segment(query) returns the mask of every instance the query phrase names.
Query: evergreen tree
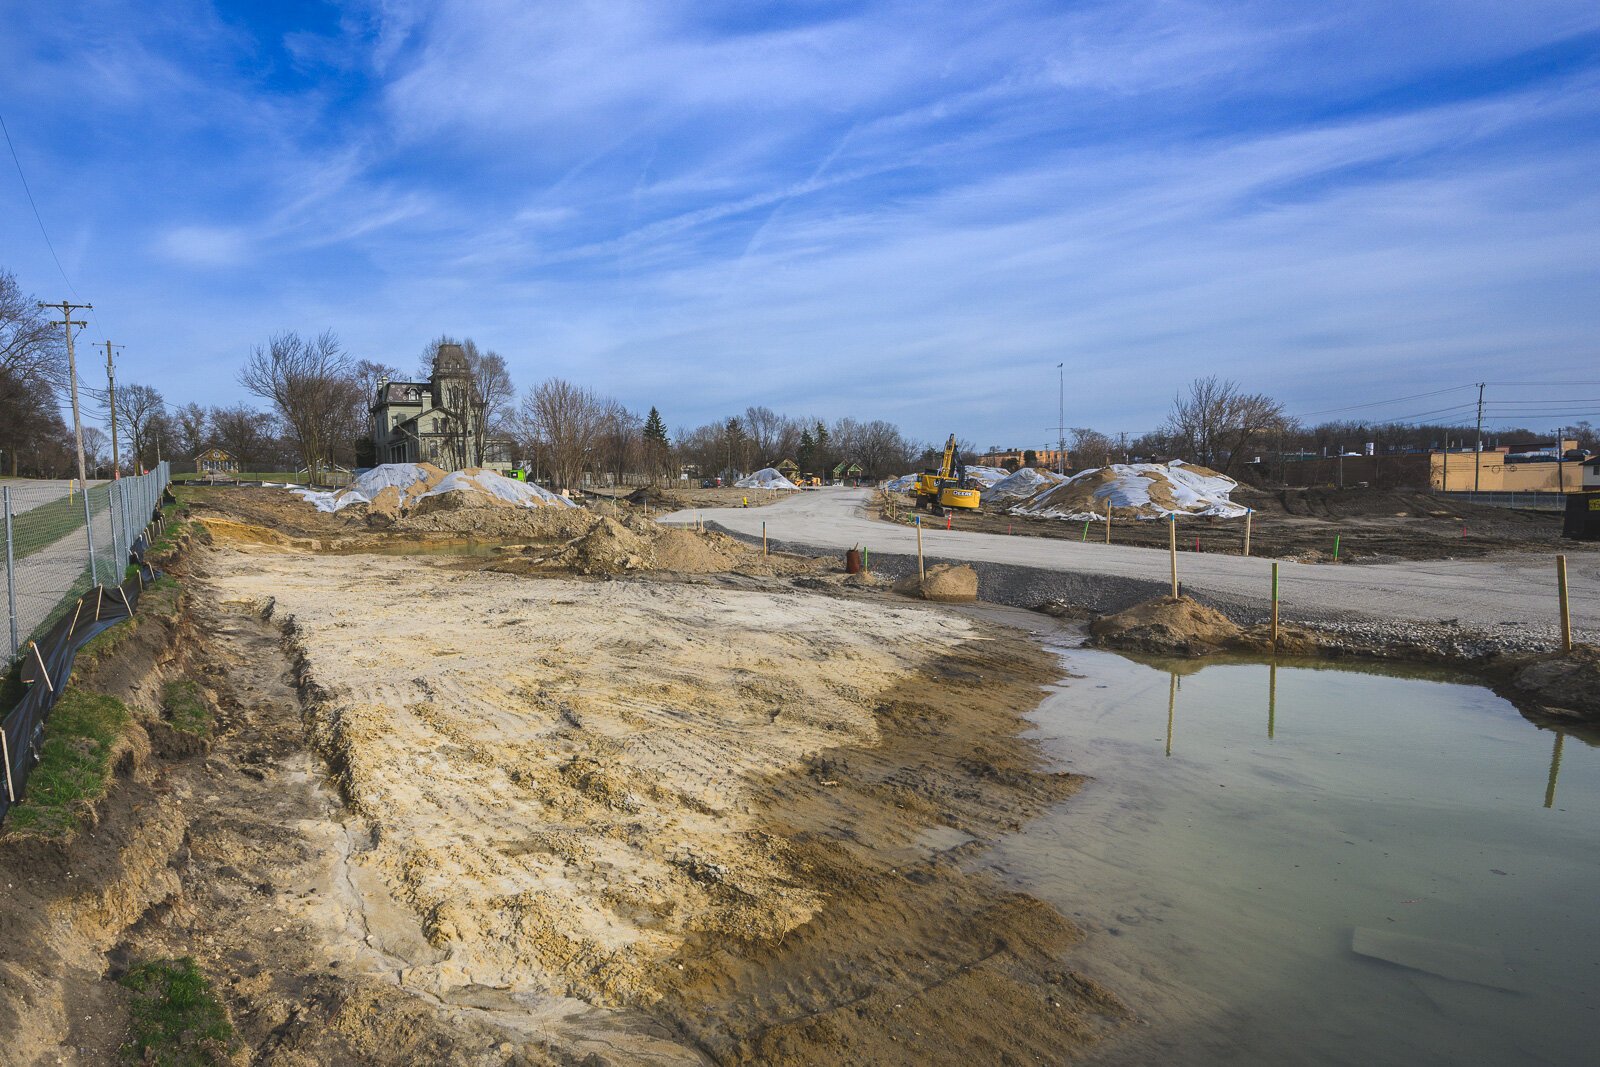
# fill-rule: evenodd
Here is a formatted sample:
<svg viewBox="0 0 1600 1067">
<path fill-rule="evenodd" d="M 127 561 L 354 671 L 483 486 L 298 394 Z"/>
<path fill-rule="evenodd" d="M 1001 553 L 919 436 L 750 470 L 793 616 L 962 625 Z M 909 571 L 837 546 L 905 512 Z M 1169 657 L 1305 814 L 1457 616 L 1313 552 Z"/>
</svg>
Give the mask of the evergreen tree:
<svg viewBox="0 0 1600 1067">
<path fill-rule="evenodd" d="M 665 445 L 668 439 L 666 427 L 656 407 L 652 406 L 648 415 L 643 432 L 646 439 Z"/>
<path fill-rule="evenodd" d="M 667 469 L 670 452 L 667 429 L 656 407 L 652 406 L 650 410 L 643 429 L 643 434 L 648 475 L 654 483 Z"/>
<path fill-rule="evenodd" d="M 802 431 L 796 455 L 796 460 L 800 467 L 802 474 L 815 473 L 813 466 L 817 451 L 815 441 L 809 429 Z"/>
</svg>

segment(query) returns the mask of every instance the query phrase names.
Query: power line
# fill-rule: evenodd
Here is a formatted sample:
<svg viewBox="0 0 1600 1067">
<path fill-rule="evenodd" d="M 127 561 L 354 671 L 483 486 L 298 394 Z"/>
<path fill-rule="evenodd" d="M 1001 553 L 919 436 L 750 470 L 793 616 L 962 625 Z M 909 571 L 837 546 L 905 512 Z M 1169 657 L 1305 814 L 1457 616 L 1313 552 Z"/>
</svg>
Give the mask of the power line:
<svg viewBox="0 0 1600 1067">
<path fill-rule="evenodd" d="M 1309 418 L 1313 416 L 1386 405 L 1431 397 L 1474 387 L 1468 384 L 1443 389 L 1385 400 L 1360 403 L 1304 413 L 1294 417 L 1298 419 Z"/>
<path fill-rule="evenodd" d="M 48 249 L 70 291 L 74 297 L 78 295 L 56 253 L 32 194 L 13 142 L 6 127 L 2 116 L 0 116 L 0 133 L 3 133 L 18 173 L 29 203 Z"/>
</svg>

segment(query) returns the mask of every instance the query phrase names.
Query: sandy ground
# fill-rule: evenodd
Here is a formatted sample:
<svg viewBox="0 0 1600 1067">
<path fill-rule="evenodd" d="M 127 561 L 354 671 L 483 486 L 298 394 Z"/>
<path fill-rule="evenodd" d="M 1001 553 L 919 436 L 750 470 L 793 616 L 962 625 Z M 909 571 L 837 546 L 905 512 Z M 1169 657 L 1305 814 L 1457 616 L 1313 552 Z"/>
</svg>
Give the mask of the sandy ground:
<svg viewBox="0 0 1600 1067">
<path fill-rule="evenodd" d="M 1038 771 L 1038 754 L 1017 736 L 1052 671 L 1050 660 L 1021 633 L 882 594 L 848 597 L 799 591 L 779 579 L 590 581 L 482 572 L 457 559 L 307 553 L 275 545 L 210 549 L 197 565 L 197 592 L 222 643 L 279 626 L 298 662 L 310 750 L 280 736 L 270 756 L 211 762 L 247 778 L 239 804 L 230 803 L 226 774 L 200 797 L 217 834 L 197 842 L 189 897 L 207 902 L 145 935 L 165 952 L 199 940 L 262 1062 L 311 1063 L 359 1046 L 369 1062 L 471 1062 L 722 1063 L 1058 1062 L 1126 1021 L 1116 997 L 1059 964 L 1078 932 L 1053 909 L 966 870 L 972 855 L 1075 790 L 1075 778 Z M 281 705 L 280 672 L 258 662 L 256 679 L 234 672 L 239 704 Z M 251 793 L 259 781 L 279 783 L 275 807 Z M 338 796 L 317 786 L 317 766 L 329 767 Z"/>
</svg>

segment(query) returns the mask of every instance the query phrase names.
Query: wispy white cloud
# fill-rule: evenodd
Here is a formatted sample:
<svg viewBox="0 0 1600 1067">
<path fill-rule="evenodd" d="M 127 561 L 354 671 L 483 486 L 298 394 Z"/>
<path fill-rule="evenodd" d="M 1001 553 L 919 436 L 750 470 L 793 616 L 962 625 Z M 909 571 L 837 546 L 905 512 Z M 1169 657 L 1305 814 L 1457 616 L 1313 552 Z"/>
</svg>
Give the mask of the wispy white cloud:
<svg viewBox="0 0 1600 1067">
<path fill-rule="evenodd" d="M 23 131 L 60 130 L 35 148 L 46 210 L 120 253 L 82 256 L 83 282 L 120 336 L 226 363 L 275 327 L 337 328 L 361 354 L 402 362 L 441 330 L 470 334 L 508 354 L 521 381 L 560 372 L 662 408 L 676 426 L 757 402 L 827 414 L 890 415 L 928 437 L 949 430 L 928 416 L 961 396 L 975 413 L 968 437 L 1041 441 L 1055 410 L 1035 397 L 1060 358 L 1078 368 L 1077 421 L 1130 430 L 1153 423 L 1186 376 L 1214 371 L 1260 382 L 1291 402 L 1362 388 L 1403 390 L 1452 366 L 1465 379 L 1500 360 L 1579 358 L 1600 322 L 1592 297 L 1600 214 L 1589 176 L 1600 159 L 1595 83 L 1600 19 L 1592 4 L 1531 0 L 1514 7 L 1469 0 L 1318 8 L 1272 1 L 1118 0 L 1070 6 L 1025 0 L 752 6 L 741 3 L 355 2 L 315 27 L 219 16 L 200 0 L 147 17 L 110 3 L 98 10 L 119 47 L 81 42 L 38 14 L 0 44 L 0 99 L 19 101 Z M 206 331 L 161 308 L 163 280 L 210 305 Z M 168 392 L 221 400 L 228 380 L 183 378 L 174 362 Z M 26 248 L 29 235 L 0 209 L 0 246 Z"/>
</svg>

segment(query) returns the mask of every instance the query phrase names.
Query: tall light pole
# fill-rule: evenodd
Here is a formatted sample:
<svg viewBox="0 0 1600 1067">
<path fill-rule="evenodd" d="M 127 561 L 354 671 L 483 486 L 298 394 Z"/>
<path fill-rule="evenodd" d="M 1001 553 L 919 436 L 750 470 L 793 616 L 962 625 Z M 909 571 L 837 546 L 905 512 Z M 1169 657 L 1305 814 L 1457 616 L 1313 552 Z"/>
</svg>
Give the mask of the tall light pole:
<svg viewBox="0 0 1600 1067">
<path fill-rule="evenodd" d="M 80 485 L 87 493 L 85 456 L 83 442 L 73 340 L 73 327 L 87 327 L 86 321 L 71 320 L 71 310 L 92 309 L 92 304 L 76 305 L 64 301 L 58 304 L 37 303 L 38 308 L 59 309 L 63 315 L 69 368 L 70 392 L 77 457 L 77 462 Z"/>
<path fill-rule="evenodd" d="M 1057 455 L 1058 473 L 1065 475 L 1064 419 L 1064 362 L 1058 362 L 1058 382 L 1059 398 L 1058 421 L 1058 444 Z"/>
</svg>

